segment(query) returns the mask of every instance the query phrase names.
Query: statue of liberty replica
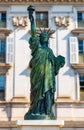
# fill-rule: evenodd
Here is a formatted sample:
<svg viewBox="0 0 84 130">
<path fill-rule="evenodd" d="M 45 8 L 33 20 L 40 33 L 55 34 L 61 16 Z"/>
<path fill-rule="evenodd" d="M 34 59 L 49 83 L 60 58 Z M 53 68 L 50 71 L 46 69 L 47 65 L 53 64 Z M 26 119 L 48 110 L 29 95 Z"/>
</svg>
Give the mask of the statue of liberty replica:
<svg viewBox="0 0 84 130">
<path fill-rule="evenodd" d="M 30 94 L 30 107 L 27 113 L 25 114 L 24 119 L 27 120 L 51 120 L 55 119 L 54 113 L 53 112 L 54 98 L 56 89 L 55 88 L 55 77 L 58 73 L 60 68 L 64 66 L 65 62 L 65 58 L 62 56 L 55 57 L 52 50 L 48 47 L 49 41 L 49 37 L 51 36 L 52 32 L 50 29 L 48 30 L 45 29 L 43 30 L 40 29 L 40 33 L 39 36 L 37 35 L 35 23 L 33 15 L 34 10 L 35 11 L 34 7 L 30 5 L 28 8 L 30 23 L 31 21 L 31 36 L 29 40 L 30 47 L 31 51 L 32 58 L 30 61 L 29 65 L 31 69 L 30 78 L 31 85 Z"/>
</svg>

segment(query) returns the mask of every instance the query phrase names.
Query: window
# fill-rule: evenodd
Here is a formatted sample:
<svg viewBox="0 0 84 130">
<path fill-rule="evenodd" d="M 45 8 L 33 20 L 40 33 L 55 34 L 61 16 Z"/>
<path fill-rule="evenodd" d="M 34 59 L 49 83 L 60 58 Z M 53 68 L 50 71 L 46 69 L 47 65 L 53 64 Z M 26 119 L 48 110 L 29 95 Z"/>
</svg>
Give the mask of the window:
<svg viewBox="0 0 84 130">
<path fill-rule="evenodd" d="M 79 53 L 79 63 L 84 63 L 84 40 L 78 40 Z"/>
<path fill-rule="evenodd" d="M 5 96 L 5 88 L 6 76 L 2 75 L 0 77 L 0 100 L 4 100 Z"/>
<path fill-rule="evenodd" d="M 80 85 L 80 100 L 84 100 L 84 75 L 80 75 L 79 77 Z"/>
<path fill-rule="evenodd" d="M 84 75 L 80 75 L 80 86 L 83 87 L 84 87 Z"/>
<path fill-rule="evenodd" d="M 0 27 L 6 27 L 6 12 L 0 12 Z"/>
<path fill-rule="evenodd" d="M 84 12 L 78 12 L 78 16 L 77 14 L 78 18 L 78 27 L 84 27 Z"/>
<path fill-rule="evenodd" d="M 0 63 L 4 63 L 5 62 L 6 54 L 6 41 L 4 40 L 0 40 Z"/>
<path fill-rule="evenodd" d="M 47 28 L 48 26 L 48 12 L 36 12 L 36 27 L 42 27 Z"/>
</svg>

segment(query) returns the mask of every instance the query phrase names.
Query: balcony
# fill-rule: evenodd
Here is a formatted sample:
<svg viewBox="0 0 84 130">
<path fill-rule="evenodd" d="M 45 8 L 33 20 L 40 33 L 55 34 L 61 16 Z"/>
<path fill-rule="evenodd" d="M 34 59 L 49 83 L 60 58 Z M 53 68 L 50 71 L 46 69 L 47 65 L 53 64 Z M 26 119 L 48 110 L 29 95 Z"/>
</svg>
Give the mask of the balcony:
<svg viewBox="0 0 84 130">
<path fill-rule="evenodd" d="M 0 101 L 4 100 L 5 93 L 3 89 L 1 90 L 0 88 Z"/>
<path fill-rule="evenodd" d="M 71 67 L 75 69 L 84 69 L 84 64 L 78 63 L 74 63 L 70 65 L 72 66 Z"/>
<path fill-rule="evenodd" d="M 78 20 L 78 28 L 84 28 L 84 21 L 80 20 Z"/>
<path fill-rule="evenodd" d="M 0 63 L 5 63 L 6 59 L 6 40 L 0 40 Z"/>
<path fill-rule="evenodd" d="M 0 28 L 0 37 L 3 33 L 3 35 L 8 35 L 13 32 L 12 31 L 12 30 L 5 28 Z"/>
<path fill-rule="evenodd" d="M 0 21 L 0 28 L 6 28 L 6 21 Z"/>
<path fill-rule="evenodd" d="M 6 60 L 5 56 L 0 54 L 0 63 L 5 63 L 5 58 Z"/>
<path fill-rule="evenodd" d="M 80 63 L 84 64 L 84 54 L 79 54 L 79 63 Z"/>
<path fill-rule="evenodd" d="M 80 91 L 80 100 L 83 101 L 84 101 L 84 88 L 81 88 Z"/>
<path fill-rule="evenodd" d="M 76 72 L 78 72 L 80 74 L 84 74 L 84 64 L 78 63 L 72 63 L 71 66 L 72 69 L 76 70 Z"/>
<path fill-rule="evenodd" d="M 74 29 L 70 32 L 73 34 L 84 34 L 84 28 L 80 28 L 82 27 Z M 84 37 L 83 36 L 83 38 L 84 38 Z"/>
</svg>

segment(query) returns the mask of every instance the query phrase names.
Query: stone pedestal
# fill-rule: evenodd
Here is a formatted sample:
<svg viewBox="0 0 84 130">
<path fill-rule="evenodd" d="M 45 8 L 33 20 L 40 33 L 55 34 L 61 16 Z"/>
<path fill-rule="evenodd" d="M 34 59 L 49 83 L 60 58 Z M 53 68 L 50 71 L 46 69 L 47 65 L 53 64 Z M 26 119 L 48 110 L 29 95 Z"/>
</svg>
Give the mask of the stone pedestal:
<svg viewBox="0 0 84 130">
<path fill-rule="evenodd" d="M 64 124 L 64 121 L 62 120 L 17 120 L 16 124 L 18 125 L 16 126 L 20 128 L 20 130 L 60 130 L 60 126 L 61 128 Z"/>
</svg>

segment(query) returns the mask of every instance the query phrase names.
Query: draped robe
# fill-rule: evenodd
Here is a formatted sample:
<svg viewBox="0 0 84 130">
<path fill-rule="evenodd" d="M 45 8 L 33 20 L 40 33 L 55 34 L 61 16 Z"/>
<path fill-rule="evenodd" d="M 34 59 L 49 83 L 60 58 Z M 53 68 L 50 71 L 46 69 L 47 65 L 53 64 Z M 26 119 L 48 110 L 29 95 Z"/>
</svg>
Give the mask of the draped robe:
<svg viewBox="0 0 84 130">
<path fill-rule="evenodd" d="M 31 39 L 29 40 L 31 52 L 32 58 L 29 65 L 31 69 L 30 77 L 31 87 L 30 100 L 31 104 L 30 102 L 30 108 L 28 112 L 29 114 L 33 113 L 34 114 L 43 114 L 47 115 L 48 113 L 52 115 L 53 115 L 52 108 L 52 107 L 54 103 L 54 94 L 56 90 L 55 87 L 55 74 L 56 76 L 58 72 L 60 68 L 61 68 L 64 61 L 64 57 L 61 56 L 55 57 L 52 50 L 47 46 L 42 46 L 39 41 L 38 37 L 34 38 L 36 39 L 29 38 Z M 49 108 L 50 106 L 50 110 Z"/>
</svg>

